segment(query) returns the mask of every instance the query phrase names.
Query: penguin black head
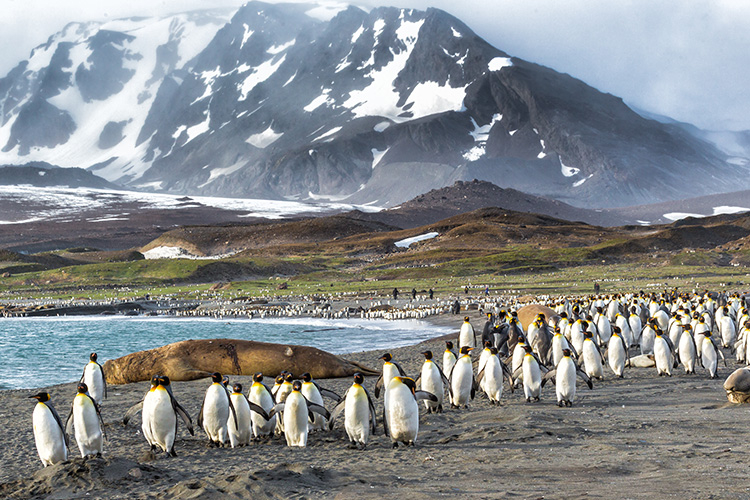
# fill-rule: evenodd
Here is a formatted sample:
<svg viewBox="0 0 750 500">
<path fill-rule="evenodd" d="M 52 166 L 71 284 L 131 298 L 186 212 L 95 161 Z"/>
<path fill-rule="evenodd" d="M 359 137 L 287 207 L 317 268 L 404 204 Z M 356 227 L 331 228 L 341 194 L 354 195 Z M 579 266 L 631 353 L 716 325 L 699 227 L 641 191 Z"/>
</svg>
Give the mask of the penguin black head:
<svg viewBox="0 0 750 500">
<path fill-rule="evenodd" d="M 598 306 L 597 305 L 596 310 L 598 313 L 602 313 L 603 312 L 603 308 L 600 306 Z"/>
<path fill-rule="evenodd" d="M 153 375 L 151 379 L 151 386 L 154 387 L 158 386 L 159 382 L 160 375 Z"/>
<path fill-rule="evenodd" d="M 312 380 L 310 373 L 306 372 L 301 375 L 301 377 L 302 381 L 307 382 L 311 382 Z"/>
<path fill-rule="evenodd" d="M 518 314 L 517 311 L 512 311 L 511 315 L 512 315 L 513 318 L 517 318 Z"/>
<path fill-rule="evenodd" d="M 361 372 L 356 372 L 354 375 L 353 380 L 354 378 L 354 383 L 360 385 L 364 382 L 364 377 Z"/>
<path fill-rule="evenodd" d="M 593 337 L 593 333 L 587 330 L 583 332 L 586 339 L 592 339 Z"/>
<path fill-rule="evenodd" d="M 410 389 L 412 393 L 414 393 L 416 389 L 416 385 L 415 381 L 411 378 L 398 376 L 399 377 L 394 377 L 397 379 L 405 385 Z"/>
<path fill-rule="evenodd" d="M 618 334 L 621 333 L 621 329 L 617 326 L 614 325 L 611 327 L 613 332 Z"/>
<path fill-rule="evenodd" d="M 470 320 L 469 316 L 465 316 L 464 319 L 465 322 L 469 322 Z"/>
<path fill-rule="evenodd" d="M 581 326 L 583 330 L 586 330 L 588 327 L 588 322 L 584 320 L 581 321 Z"/>
<path fill-rule="evenodd" d="M 563 318 L 567 318 L 567 313 L 563 311 L 563 312 L 560 313 L 560 317 Z"/>
<path fill-rule="evenodd" d="M 571 350 L 566 348 L 562 350 L 563 355 L 567 357 L 571 356 Z"/>
<path fill-rule="evenodd" d="M 92 352 L 90 355 L 90 361 L 95 362 L 97 362 L 97 357 L 98 357 L 96 352 Z"/>
<path fill-rule="evenodd" d="M 88 388 L 86 384 L 82 382 L 77 385 L 77 392 L 81 394 L 84 394 L 88 392 Z"/>
<path fill-rule="evenodd" d="M 544 321 L 545 321 L 546 317 L 543 313 L 539 313 L 537 317 L 539 320 Z"/>
<path fill-rule="evenodd" d="M 302 382 L 299 380 L 294 380 L 293 384 L 292 382 L 292 387 L 293 391 L 300 391 L 302 386 Z"/>
<path fill-rule="evenodd" d="M 689 324 L 684 324 L 680 326 L 682 326 L 683 330 L 688 331 L 692 329 L 691 325 Z"/>
<path fill-rule="evenodd" d="M 242 385 L 239 383 L 235 383 L 233 386 L 233 392 L 236 393 L 242 393 Z"/>
<path fill-rule="evenodd" d="M 555 326 L 554 331 L 557 334 L 561 334 L 561 330 L 559 326 Z"/>
<path fill-rule="evenodd" d="M 386 362 L 390 362 L 392 359 L 392 357 L 390 353 L 385 353 L 378 359 L 381 359 L 385 361 Z"/>
<path fill-rule="evenodd" d="M 592 322 L 593 322 L 593 318 L 590 314 L 586 316 L 586 320 Z"/>
<path fill-rule="evenodd" d="M 445 342 L 446 346 L 446 349 L 449 350 L 453 349 L 454 346 L 452 341 L 447 341 Z"/>
<path fill-rule="evenodd" d="M 263 374 L 260 372 L 253 374 L 253 381 L 256 382 L 262 382 L 263 378 Z"/>
<path fill-rule="evenodd" d="M 520 335 L 519 333 L 518 338 L 518 343 L 525 343 L 525 339 L 524 335 Z"/>
<path fill-rule="evenodd" d="M 275 383 L 278 384 L 282 384 L 284 381 L 284 374 L 279 374 L 275 379 Z"/>
<path fill-rule="evenodd" d="M 294 378 L 294 376 L 292 373 L 288 372 L 286 372 L 284 376 L 284 380 L 287 382 L 293 382 Z M 301 386 L 301 381 L 300 383 L 300 388 Z"/>
<path fill-rule="evenodd" d="M 160 375 L 159 378 L 159 385 L 163 386 L 164 387 L 169 387 L 171 383 L 171 382 L 168 376 L 164 375 Z"/>
<path fill-rule="evenodd" d="M 432 352 L 428 350 L 421 353 L 425 358 L 427 360 L 431 360 L 433 356 Z"/>
<path fill-rule="evenodd" d="M 213 383 L 222 383 L 222 381 L 223 379 L 221 374 L 217 372 L 215 372 L 211 374 L 211 378 Z"/>
<path fill-rule="evenodd" d="M 460 354 L 464 355 L 469 354 L 469 353 L 472 349 L 471 347 L 467 346 L 463 346 L 460 350 Z"/>
<path fill-rule="evenodd" d="M 39 402 L 46 402 L 50 400 L 50 396 L 49 393 L 45 392 L 41 392 L 34 395 L 28 397 L 35 399 Z"/>
<path fill-rule="evenodd" d="M 710 338 L 711 337 L 711 333 L 710 331 L 706 331 L 704 334 L 705 339 L 706 338 Z"/>
<path fill-rule="evenodd" d="M 492 346 L 492 342 L 490 341 L 484 341 L 484 348 L 488 349 L 489 348 Z"/>
<path fill-rule="evenodd" d="M 495 347 L 491 347 L 490 349 L 490 353 L 493 355 L 497 355 L 498 353 L 498 349 Z"/>
<path fill-rule="evenodd" d="M 532 349 L 531 346 L 527 345 L 525 345 L 522 347 L 526 353 L 530 354 L 532 353 Z"/>
</svg>

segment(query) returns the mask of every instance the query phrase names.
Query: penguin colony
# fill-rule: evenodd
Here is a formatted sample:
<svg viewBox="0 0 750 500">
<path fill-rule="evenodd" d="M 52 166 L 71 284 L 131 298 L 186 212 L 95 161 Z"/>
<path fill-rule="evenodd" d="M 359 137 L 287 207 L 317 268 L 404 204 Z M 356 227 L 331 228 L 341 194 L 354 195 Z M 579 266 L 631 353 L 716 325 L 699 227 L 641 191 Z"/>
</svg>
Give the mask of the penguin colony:
<svg viewBox="0 0 750 500">
<path fill-rule="evenodd" d="M 389 352 L 382 355 L 383 369 L 374 386 L 374 399 L 366 388 L 364 376 L 358 372 L 343 397 L 322 387 L 306 372 L 298 377 L 284 371 L 269 388 L 259 372 L 245 394 L 241 383 L 230 386 L 228 377 L 213 373 L 197 418 L 198 427 L 205 432 L 209 445 L 234 448 L 281 435 L 288 446 L 305 447 L 311 433 L 330 431 L 342 419 L 350 447 L 364 449 L 380 427 L 396 449 L 400 443 L 414 446 L 418 437 L 421 405 L 427 414 L 467 408 L 476 396 L 483 393 L 491 404 L 499 403 L 505 387 L 512 392 L 521 387 L 526 403 L 540 401 L 545 384 L 553 383 L 558 406 L 571 406 L 575 403 L 578 377 L 592 390 L 594 379 L 603 380 L 607 368 L 616 377 L 624 377 L 628 367 L 653 367 L 657 375 L 670 377 L 680 366 L 690 375 L 700 368 L 716 379 L 720 364 L 727 365 L 723 349 L 729 349 L 739 364 L 749 363 L 750 315 L 744 299 L 737 294 L 684 294 L 666 291 L 659 295 L 631 294 L 543 300 L 556 314 L 549 319 L 540 313 L 530 325 L 522 325 L 516 312 L 521 304 L 485 304 L 487 319 L 480 337 L 465 316 L 455 345 L 451 340 L 438 360 L 431 351 L 423 351 L 424 362 L 416 378 L 409 377 Z M 83 458 L 102 454 L 106 437 L 100 407 L 108 391 L 96 353 L 92 353 L 79 382 L 67 420 L 63 423 L 45 391 L 29 397 L 38 401 L 32 415 L 34 436 L 40 460 L 46 466 L 67 460 L 72 434 Z M 179 420 L 194 434 L 193 420 L 176 399 L 168 377 L 156 374 L 146 395 L 122 418 L 125 426 L 133 416 L 141 414 L 141 431 L 152 452 L 174 456 Z M 383 397 L 382 414 L 377 414 L 374 401 Z M 324 397 L 333 401 L 331 412 L 326 409 Z"/>
</svg>

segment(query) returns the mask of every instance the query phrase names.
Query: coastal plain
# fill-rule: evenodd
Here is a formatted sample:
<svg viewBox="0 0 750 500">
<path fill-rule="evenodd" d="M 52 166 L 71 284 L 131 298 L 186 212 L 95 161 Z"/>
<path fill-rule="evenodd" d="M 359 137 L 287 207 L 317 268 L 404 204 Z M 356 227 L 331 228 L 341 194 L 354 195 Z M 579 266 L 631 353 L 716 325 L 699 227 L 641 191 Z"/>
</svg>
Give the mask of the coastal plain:
<svg viewBox="0 0 750 500">
<path fill-rule="evenodd" d="M 720 367 L 719 378 L 710 380 L 704 370 L 688 376 L 679 367 L 672 377 L 658 377 L 654 368 L 629 368 L 624 379 L 616 379 L 609 370 L 589 391 L 582 382 L 573 408 L 558 408 L 553 385 L 545 386 L 540 403 L 525 403 L 521 390 L 511 393 L 506 386 L 499 406 L 494 406 L 480 393 L 466 409 L 447 409 L 441 414 L 421 414 L 417 446 L 392 448 L 379 421 L 378 432 L 363 451 L 349 449 L 341 419 L 331 433 L 311 433 L 307 448 L 291 449 L 279 438 L 235 449 L 210 447 L 201 429 L 192 437 L 181 423 L 176 446 L 177 458 L 152 457 L 140 430 L 140 416 L 123 427 L 122 415 L 147 392 L 148 382 L 111 386 L 102 410 L 107 436 L 102 458 L 82 460 L 74 443 L 68 461 L 43 469 L 35 451 L 31 420 L 34 390 L 0 391 L 1 440 L 0 497 L 12 499 L 135 498 L 343 498 L 681 498 L 750 498 L 750 487 L 745 480 L 750 444 L 750 414 L 747 406 L 728 403 L 721 383 L 736 366 L 727 352 L 729 368 Z M 441 338 L 389 351 L 410 376 L 417 377 L 423 360 L 422 350 L 442 353 L 445 339 Z M 210 379 L 173 383 L 174 395 L 195 420 Z M 46 388 L 64 420 L 75 391 L 75 381 Z M 341 356 L 379 369 L 382 351 L 364 351 Z M 352 382 L 348 379 L 324 379 L 321 385 L 343 395 Z M 454 326 L 457 334 L 461 316 L 444 314 L 430 319 L 435 324 Z M 483 316 L 475 310 L 469 313 L 475 328 L 481 328 Z M 230 376 L 230 380 L 249 388 L 251 377 Z M 365 384 L 372 394 L 376 377 L 367 377 Z M 374 403 L 381 421 L 382 397 Z M 329 410 L 335 403 L 325 400 Z"/>
</svg>

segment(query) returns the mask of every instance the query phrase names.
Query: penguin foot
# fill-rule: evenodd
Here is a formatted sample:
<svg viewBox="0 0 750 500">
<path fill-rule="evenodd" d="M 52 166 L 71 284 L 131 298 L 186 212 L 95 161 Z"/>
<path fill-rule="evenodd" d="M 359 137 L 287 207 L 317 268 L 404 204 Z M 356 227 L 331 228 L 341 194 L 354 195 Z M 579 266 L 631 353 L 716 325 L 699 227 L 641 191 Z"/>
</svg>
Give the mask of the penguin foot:
<svg viewBox="0 0 750 500">
<path fill-rule="evenodd" d="M 558 402 L 558 407 L 563 407 L 565 404 L 565 402 L 561 400 L 559 401 Z"/>
<path fill-rule="evenodd" d="M 392 444 L 392 448 L 394 449 L 398 448 L 398 444 L 397 442 L 393 442 Z"/>
<path fill-rule="evenodd" d="M 443 408 L 441 403 L 437 408 L 436 413 L 441 413 L 443 412 Z"/>
<path fill-rule="evenodd" d="M 566 401 L 565 403 L 567 407 L 572 407 L 572 402 L 570 401 Z"/>
</svg>

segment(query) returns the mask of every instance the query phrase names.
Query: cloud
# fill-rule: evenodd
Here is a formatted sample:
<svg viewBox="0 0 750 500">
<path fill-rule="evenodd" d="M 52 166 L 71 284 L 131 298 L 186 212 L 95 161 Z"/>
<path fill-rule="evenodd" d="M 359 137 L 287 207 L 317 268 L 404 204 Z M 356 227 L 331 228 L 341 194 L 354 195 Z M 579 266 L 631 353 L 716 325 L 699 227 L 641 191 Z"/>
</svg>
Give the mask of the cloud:
<svg viewBox="0 0 750 500">
<path fill-rule="evenodd" d="M 630 105 L 710 129 L 750 129 L 750 101 L 745 94 L 750 77 L 750 4 L 740 0 L 622 0 L 615 2 L 590 0 L 385 0 L 398 7 L 424 9 L 435 6 L 457 17 L 490 43 L 509 54 L 567 73 L 598 89 L 621 97 Z M 70 21 L 111 19 L 131 15 L 150 15 L 207 7 L 207 2 L 196 0 L 130 0 L 126 2 L 106 2 L 87 0 L 4 0 L 3 15 L 0 19 L 0 40 L 4 47 L 17 47 L 21 53 L 5 50 L 0 55 L 0 74 L 4 74 L 36 45 Z M 245 0 L 211 1 L 210 6 L 240 6 Z M 375 0 L 361 0 L 358 4 L 370 8 L 383 4 Z"/>
</svg>

